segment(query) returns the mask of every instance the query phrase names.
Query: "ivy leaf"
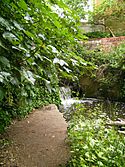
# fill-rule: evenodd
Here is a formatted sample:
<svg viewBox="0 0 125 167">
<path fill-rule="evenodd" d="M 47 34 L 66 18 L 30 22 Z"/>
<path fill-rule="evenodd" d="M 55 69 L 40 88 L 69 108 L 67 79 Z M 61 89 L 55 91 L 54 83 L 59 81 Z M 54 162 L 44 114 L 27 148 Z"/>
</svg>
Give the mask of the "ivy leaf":
<svg viewBox="0 0 125 167">
<path fill-rule="evenodd" d="M 27 5 L 24 0 L 20 0 L 18 3 L 19 7 L 23 9 L 24 10 L 28 10 L 28 9 Z"/>
<path fill-rule="evenodd" d="M 51 93 L 52 88 L 51 85 L 50 81 L 49 81 L 45 79 L 45 84 L 50 93 Z"/>
<path fill-rule="evenodd" d="M 19 24 L 15 21 L 13 21 L 14 26 L 20 30 L 24 30 L 23 29 L 20 24 Z"/>
<path fill-rule="evenodd" d="M 72 72 L 71 70 L 65 67 L 63 67 L 66 71 L 67 72 L 69 73 Z"/>
<path fill-rule="evenodd" d="M 11 76 L 10 81 L 13 85 L 18 85 L 19 83 L 18 79 L 13 77 L 12 78 Z"/>
<path fill-rule="evenodd" d="M 0 82 L 3 83 L 4 79 L 3 75 L 0 74 Z"/>
<path fill-rule="evenodd" d="M 5 29 L 10 31 L 11 30 L 11 26 L 10 26 L 9 22 L 0 16 L 0 24 L 5 27 L 7 28 Z"/>
<path fill-rule="evenodd" d="M 73 66 L 78 65 L 78 63 L 75 59 L 71 59 L 72 63 Z"/>
<path fill-rule="evenodd" d="M 31 22 L 32 24 L 33 22 L 32 17 L 27 13 L 25 17 L 23 18 L 26 20 Z"/>
<path fill-rule="evenodd" d="M 31 71 L 27 71 L 23 70 L 23 74 L 24 76 L 30 83 L 34 85 L 35 81 L 33 73 Z"/>
<path fill-rule="evenodd" d="M 1 39 L 0 41 L 0 46 L 5 49 L 8 50 L 2 43 Z"/>
<path fill-rule="evenodd" d="M 54 58 L 53 63 L 56 64 L 58 63 L 59 64 L 62 66 L 66 65 L 67 67 L 68 65 L 64 60 L 56 58 Z"/>
<path fill-rule="evenodd" d="M 5 57 L 1 56 L 0 58 L 0 62 L 2 62 L 6 67 L 10 67 L 10 65 L 9 60 Z"/>
<path fill-rule="evenodd" d="M 1 86 L 0 88 L 0 101 L 4 98 L 5 94 L 5 92 Z"/>
<path fill-rule="evenodd" d="M 13 34 L 9 32 L 4 32 L 3 35 L 4 38 L 9 40 L 10 42 L 17 41 L 18 41 L 18 38 Z"/>
<path fill-rule="evenodd" d="M 7 80 L 7 77 L 11 76 L 10 75 L 10 73 L 3 71 L 1 72 L 0 73 L 0 82 L 2 82 L 3 84 L 4 80 Z"/>
<path fill-rule="evenodd" d="M 10 76 L 10 73 L 4 71 L 0 72 L 0 73 L 3 77 L 7 77 Z"/>
<path fill-rule="evenodd" d="M 39 37 L 43 39 L 44 40 L 46 40 L 45 36 L 43 34 L 39 33 L 38 36 Z"/>
<path fill-rule="evenodd" d="M 50 50 L 54 53 L 58 53 L 58 51 L 54 46 L 50 45 L 47 46 L 52 49 Z"/>
</svg>

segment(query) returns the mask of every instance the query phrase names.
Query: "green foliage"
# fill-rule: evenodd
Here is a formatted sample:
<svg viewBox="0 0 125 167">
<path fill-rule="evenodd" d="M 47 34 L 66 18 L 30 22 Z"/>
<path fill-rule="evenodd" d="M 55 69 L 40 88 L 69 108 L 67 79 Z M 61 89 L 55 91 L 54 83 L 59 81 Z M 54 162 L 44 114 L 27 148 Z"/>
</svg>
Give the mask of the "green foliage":
<svg viewBox="0 0 125 167">
<path fill-rule="evenodd" d="M 71 159 L 68 165 L 68 166 L 73 167 L 95 167 L 93 166 L 100 167 L 106 167 L 106 166 L 110 167 L 115 166 L 120 167 L 124 166 L 125 156 L 125 149 L 124 151 L 125 143 L 125 137 L 122 135 L 118 134 L 116 130 L 113 129 L 113 127 L 108 127 L 106 126 L 106 122 L 108 118 L 106 116 L 103 112 L 101 106 L 96 106 L 93 108 L 84 107 L 83 105 L 77 105 L 70 121 L 69 126 L 68 134 L 69 138 L 69 141 L 71 145 Z"/>
<path fill-rule="evenodd" d="M 120 34 L 124 35 L 124 26 L 125 16 L 124 12 L 125 4 L 124 0 L 119 0 L 121 1 L 115 0 L 101 0 L 94 3 L 93 8 L 94 10 L 89 12 L 88 17 L 89 15 L 89 22 L 94 26 L 100 25 L 107 33 L 108 31 L 109 36 L 113 36 L 112 37 L 116 36 L 120 36 Z"/>
<path fill-rule="evenodd" d="M 96 70 L 92 72 L 95 79 L 98 83 L 98 95 L 107 99 L 108 98 L 112 100 L 123 101 L 124 101 L 125 93 L 125 84 L 124 80 L 125 72 L 124 64 L 125 58 L 124 59 L 125 49 L 125 45 L 123 44 L 122 44 L 117 47 L 111 47 L 113 48 L 109 51 L 108 52 L 104 51 L 100 51 L 100 47 L 99 50 L 97 47 L 95 50 L 87 51 L 84 56 L 85 61 L 94 62 L 92 63 L 96 66 Z M 91 76 L 88 77 L 91 79 Z"/>
<path fill-rule="evenodd" d="M 3 111 L 2 107 L 0 110 L 0 132 L 3 132 L 5 127 L 8 126 L 11 120 L 11 116 L 10 115 L 7 111 Z"/>
<path fill-rule="evenodd" d="M 87 11 L 83 10 L 86 9 L 84 8 L 88 6 L 87 1 L 88 0 L 64 0 L 65 3 L 74 11 L 75 11 L 80 18 L 85 18 L 85 15 Z"/>
<path fill-rule="evenodd" d="M 73 50 L 68 54 L 69 55 L 63 54 L 65 55 L 63 59 L 64 60 L 68 63 L 68 66 L 63 68 L 58 69 L 58 72 L 60 84 L 65 85 L 70 84 L 68 85 L 73 85 L 73 83 L 77 83 L 79 86 L 79 80 L 80 76 L 81 76 L 86 73 L 90 74 L 91 72 L 91 75 L 96 68 L 95 64 L 91 61 L 87 61 L 90 60 L 85 58 L 88 57 L 88 53 L 84 46 L 80 45 L 78 45 L 71 49 Z M 67 55 L 69 58 L 67 61 Z"/>
<path fill-rule="evenodd" d="M 99 4 L 101 5 L 97 5 L 94 12 L 94 16 L 96 20 L 100 19 L 99 20 L 105 19 L 106 20 L 110 18 L 123 19 L 125 16 L 124 12 L 125 4 L 124 0 L 119 0 L 121 1 L 115 0 L 104 0 Z"/>
<path fill-rule="evenodd" d="M 87 61 L 93 62 L 95 65 L 99 67 L 100 65 L 105 64 L 115 68 L 119 68 L 123 66 L 124 65 L 123 61 L 124 63 L 125 46 L 125 44 L 123 43 L 116 47 L 116 46 L 111 48 L 111 50 L 107 51 L 109 52 L 103 51 L 101 50 L 99 46 L 99 50 L 97 49 L 90 50 L 86 51 L 85 56 L 84 54 L 84 59 Z"/>
<path fill-rule="evenodd" d="M 75 54 L 74 50 L 79 44 L 77 42 L 85 38 L 80 34 L 80 30 L 77 28 L 79 24 L 77 15 L 68 8 L 69 7 L 62 2 L 64 1 L 58 1 L 54 2 L 50 0 L 43 1 L 31 0 L 30 1 L 24 0 L 14 1 L 16 0 L 1 0 L 0 3 L 1 8 L 0 13 L 0 50 L 1 54 L 0 59 L 0 100 L 1 116 L 0 127 L 3 127 L 9 123 L 11 118 L 19 116 L 24 116 L 32 110 L 32 108 L 51 103 L 59 104 L 60 102 L 59 96 L 58 75 L 60 72 L 65 73 L 64 77 L 73 71 L 70 66 L 74 61 L 80 63 L 80 65 L 85 61 Z M 82 68 L 86 68 L 85 64 Z"/>
<path fill-rule="evenodd" d="M 102 0 L 99 5 L 96 5 L 93 12 L 91 12 L 90 17 L 91 22 L 97 25 L 103 25 L 107 31 L 109 31 L 112 36 L 115 36 L 115 32 L 119 33 L 119 32 L 123 31 L 124 34 L 124 29 L 125 13 L 124 15 L 125 1 L 123 0 Z M 123 23 L 123 27 L 122 25 Z"/>
<path fill-rule="evenodd" d="M 89 32 L 85 34 L 87 37 L 91 39 L 92 38 L 99 38 L 112 37 L 110 36 L 112 35 L 107 32 L 96 31 L 94 32 Z"/>
</svg>

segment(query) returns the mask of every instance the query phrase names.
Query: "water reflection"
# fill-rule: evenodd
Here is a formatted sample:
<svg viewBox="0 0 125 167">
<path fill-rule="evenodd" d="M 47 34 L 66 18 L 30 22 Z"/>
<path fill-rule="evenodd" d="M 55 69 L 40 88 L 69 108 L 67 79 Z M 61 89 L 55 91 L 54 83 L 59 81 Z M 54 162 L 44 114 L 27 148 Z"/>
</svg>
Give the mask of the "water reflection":
<svg viewBox="0 0 125 167">
<path fill-rule="evenodd" d="M 101 102 L 103 111 L 106 113 L 107 113 L 108 117 L 112 120 L 117 120 L 118 118 L 125 119 L 125 103 L 117 102 L 113 102 L 108 100 L 104 100 L 106 101 Z"/>
</svg>

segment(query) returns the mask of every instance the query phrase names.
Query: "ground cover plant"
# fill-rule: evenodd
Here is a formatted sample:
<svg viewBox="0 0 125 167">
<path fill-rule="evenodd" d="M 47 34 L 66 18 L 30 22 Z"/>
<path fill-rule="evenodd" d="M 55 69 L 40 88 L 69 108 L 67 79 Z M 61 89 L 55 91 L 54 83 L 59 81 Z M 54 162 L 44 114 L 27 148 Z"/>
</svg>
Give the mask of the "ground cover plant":
<svg viewBox="0 0 125 167">
<path fill-rule="evenodd" d="M 118 134 L 118 132 L 112 127 L 110 127 L 106 126 L 106 122 L 108 118 L 102 111 L 102 107 L 100 106 L 96 106 L 93 108 L 89 107 L 89 108 L 82 105 L 76 105 L 70 121 L 69 123 L 68 136 L 71 147 L 71 160 L 67 166 L 74 167 L 114 167 L 112 166 L 119 167 L 124 167 L 125 157 L 125 139 L 124 135 Z"/>
</svg>

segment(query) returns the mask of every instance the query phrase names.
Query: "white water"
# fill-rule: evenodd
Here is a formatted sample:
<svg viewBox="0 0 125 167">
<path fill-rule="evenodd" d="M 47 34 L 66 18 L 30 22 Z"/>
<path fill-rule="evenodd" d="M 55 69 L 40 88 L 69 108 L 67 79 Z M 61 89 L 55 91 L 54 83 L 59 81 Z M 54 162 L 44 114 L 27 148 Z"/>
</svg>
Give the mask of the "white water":
<svg viewBox="0 0 125 167">
<path fill-rule="evenodd" d="M 63 107 L 63 110 L 67 110 L 69 108 L 75 103 L 79 104 L 82 103 L 91 104 L 89 105 L 93 104 L 93 102 L 99 101 L 97 99 L 89 98 L 88 98 L 84 100 L 77 100 L 76 98 L 72 98 L 71 95 L 71 91 L 70 87 L 60 87 L 60 94 L 62 107 L 61 108 Z"/>
</svg>

